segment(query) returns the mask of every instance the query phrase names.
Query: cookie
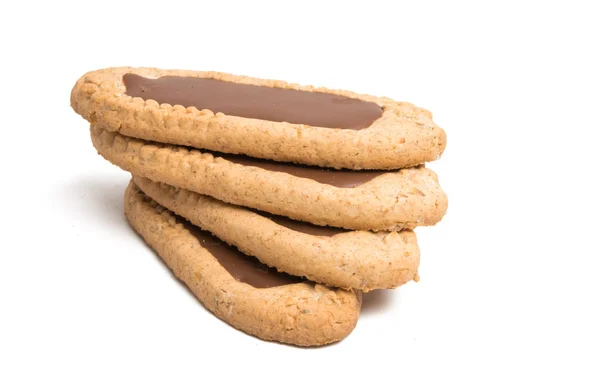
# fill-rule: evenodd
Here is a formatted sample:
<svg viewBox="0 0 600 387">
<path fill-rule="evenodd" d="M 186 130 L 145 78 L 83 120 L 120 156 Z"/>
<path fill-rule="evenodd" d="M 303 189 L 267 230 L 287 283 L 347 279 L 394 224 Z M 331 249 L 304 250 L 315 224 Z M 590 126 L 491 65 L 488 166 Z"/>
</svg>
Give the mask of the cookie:
<svg viewBox="0 0 600 387">
<path fill-rule="evenodd" d="M 246 158 L 241 156 L 215 155 L 185 148 L 149 142 L 124 136 L 118 133 L 105 130 L 96 125 L 91 127 L 92 142 L 100 155 L 125 170 L 137 175 L 183 188 L 224 201 L 319 225 L 361 230 L 380 230 L 399 231 L 425 225 L 433 225 L 444 216 L 447 206 L 447 198 L 438 183 L 436 174 L 423 166 L 390 172 L 334 171 Z"/>
<path fill-rule="evenodd" d="M 208 309 L 218 317 L 236 328 L 265 340 L 269 340 L 302 346 L 317 346 L 341 340 L 354 329 L 360 312 L 361 292 L 335 289 L 305 281 L 298 277 L 289 276 L 268 268 L 211 235 L 191 225 L 160 206 L 142 193 L 134 183 L 130 183 L 125 194 L 125 213 L 131 225 L 159 255 L 179 279 L 183 281 L 203 304 Z"/>
<path fill-rule="evenodd" d="M 411 104 L 347 91 L 326 89 L 222 73 L 123 67 L 105 69 L 87 73 L 78 80 L 71 93 L 71 104 L 74 110 L 91 123 L 124 135 L 159 142 L 187 146 L 232 154 L 243 154 L 258 158 L 341 169 L 396 169 L 413 166 L 438 159 L 444 150 L 446 143 L 446 133 L 434 123 L 429 112 Z"/>
<path fill-rule="evenodd" d="M 316 282 L 340 288 L 355 288 L 365 291 L 384 288 L 394 288 L 414 279 L 418 279 L 419 251 L 415 234 L 411 231 L 373 233 L 368 231 L 349 231 L 337 228 L 323 227 L 268 214 L 260 213 L 241 207 L 225 203 L 215 199 L 163 183 L 158 183 L 142 177 L 134 177 L 135 184 L 148 196 L 166 208 L 249 255 L 257 257 L 264 264 L 290 274 L 304 277 Z"/>
</svg>

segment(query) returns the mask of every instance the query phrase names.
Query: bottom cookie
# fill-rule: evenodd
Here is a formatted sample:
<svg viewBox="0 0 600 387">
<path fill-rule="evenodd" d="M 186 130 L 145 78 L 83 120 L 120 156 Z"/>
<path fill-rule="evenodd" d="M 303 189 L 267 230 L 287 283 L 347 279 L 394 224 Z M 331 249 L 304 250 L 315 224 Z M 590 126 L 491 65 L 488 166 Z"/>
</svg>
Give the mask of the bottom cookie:
<svg viewBox="0 0 600 387">
<path fill-rule="evenodd" d="M 301 278 L 280 273 L 243 254 L 210 234 L 188 223 L 157 204 L 144 194 L 131 182 L 125 192 L 125 213 L 131 225 L 159 255 L 178 278 L 182 280 L 205 306 L 218 317 L 236 328 L 262 339 L 302 346 L 318 346 L 341 340 L 354 329 L 360 310 L 362 294 L 358 291 L 347 291 L 331 288 L 305 281 Z"/>
</svg>

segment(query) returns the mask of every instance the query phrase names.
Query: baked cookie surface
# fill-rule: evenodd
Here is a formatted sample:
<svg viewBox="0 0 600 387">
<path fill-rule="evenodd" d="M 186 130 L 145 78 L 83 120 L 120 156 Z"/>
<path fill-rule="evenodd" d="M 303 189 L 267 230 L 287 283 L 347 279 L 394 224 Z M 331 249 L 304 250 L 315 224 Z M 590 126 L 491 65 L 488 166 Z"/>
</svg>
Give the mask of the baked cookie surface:
<svg viewBox="0 0 600 387">
<path fill-rule="evenodd" d="M 111 131 L 117 131 L 127 136 L 164 143 L 181 145 L 233 154 L 243 154 L 258 158 L 340 169 L 396 169 L 414 166 L 438 159 L 446 147 L 446 133 L 434 123 L 429 112 L 411 104 L 347 91 L 326 89 L 222 73 L 146 68 L 119 67 L 99 70 L 87 73 L 76 82 L 71 94 L 71 107 L 90 122 Z M 199 90 L 207 90 L 206 95 L 198 95 Z"/>
<path fill-rule="evenodd" d="M 208 309 L 218 317 L 234 327 L 259 338 L 302 346 L 317 346 L 341 340 L 354 329 L 360 312 L 361 292 L 333 289 L 275 272 L 271 269 L 262 269 L 255 263 L 244 261 L 250 258 L 181 220 L 143 194 L 132 181 L 125 192 L 125 214 L 131 225 L 158 254 L 179 279 L 183 281 L 203 304 Z"/>
<path fill-rule="evenodd" d="M 330 226 L 356 230 L 381 230 L 396 231 L 434 224 L 441 220 L 447 209 L 447 198 L 438 183 L 436 173 L 424 167 L 418 167 L 387 172 L 329 171 L 313 168 L 320 177 L 308 178 L 304 175 L 309 168 L 290 165 L 285 171 L 281 171 L 281 164 L 252 159 L 251 161 L 228 161 L 229 156 L 217 157 L 208 153 L 131 138 L 92 125 L 91 130 L 92 141 L 99 154 L 114 164 L 136 175 L 213 197 L 225 202 L 244 206 L 323 226 Z M 355 184 L 348 183 L 348 173 Z M 320 182 L 313 179 L 325 179 L 326 183 Z"/>
<path fill-rule="evenodd" d="M 414 279 L 418 279 L 419 253 L 416 237 L 414 231 L 389 232 L 349 231 L 336 228 L 322 227 L 277 216 L 261 213 L 245 208 L 222 202 L 213 198 L 163 183 L 154 182 L 146 178 L 134 176 L 133 181 L 144 193 L 158 203 L 203 229 L 215 234 L 218 238 L 238 248 L 246 254 L 257 257 L 262 263 L 290 274 L 305 277 L 315 282 L 342 288 L 355 288 L 365 291 L 384 288 L 394 288 Z"/>
</svg>

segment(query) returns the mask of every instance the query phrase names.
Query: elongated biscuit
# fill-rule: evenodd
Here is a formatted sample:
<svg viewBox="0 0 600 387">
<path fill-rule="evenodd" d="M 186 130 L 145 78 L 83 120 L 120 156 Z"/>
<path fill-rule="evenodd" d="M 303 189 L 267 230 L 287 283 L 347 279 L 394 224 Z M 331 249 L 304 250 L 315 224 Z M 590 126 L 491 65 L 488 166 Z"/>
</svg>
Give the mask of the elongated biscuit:
<svg viewBox="0 0 600 387">
<path fill-rule="evenodd" d="M 265 271 L 249 262 L 250 258 L 210 236 L 187 225 L 144 195 L 134 184 L 130 183 L 125 194 L 125 213 L 131 225 L 161 257 L 178 278 L 182 280 L 205 306 L 218 317 L 236 328 L 266 340 L 272 340 L 302 346 L 317 346 L 341 340 L 354 329 L 360 312 L 361 296 L 360 291 L 348 291 L 331 289 L 314 283 L 304 282 L 298 277 L 283 277 L 278 273 Z M 235 279 L 230 272 L 240 276 L 242 280 Z"/>
<path fill-rule="evenodd" d="M 444 216 L 447 206 L 447 198 L 438 183 L 435 173 L 423 167 L 419 167 L 390 172 L 326 171 L 316 168 L 307 168 L 264 161 L 232 159 L 226 155 L 231 161 L 195 150 L 138 140 L 92 126 L 91 131 L 92 142 L 100 154 L 110 162 L 136 175 L 163 182 L 213 197 L 226 202 L 245 206 L 315 224 L 361 230 L 386 230 L 397 231 L 418 226 L 435 224 Z M 355 182 L 355 188 L 347 188 Z"/>
<path fill-rule="evenodd" d="M 341 229 L 317 226 L 267 214 L 260 214 L 245 208 L 225 203 L 209 197 L 163 183 L 158 183 L 142 177 L 134 177 L 134 182 L 147 195 L 158 203 L 203 229 L 209 231 L 222 240 L 237 247 L 246 254 L 257 257 L 264 264 L 294 275 L 302 276 L 319 283 L 342 288 L 356 288 L 365 291 L 382 288 L 394 288 L 418 277 L 419 251 L 415 234 L 411 231 L 391 232 L 348 231 Z"/>
<path fill-rule="evenodd" d="M 159 142 L 188 146 L 233 154 L 243 154 L 259 158 L 336 168 L 361 169 L 395 169 L 413 166 L 438 159 L 446 146 L 446 134 L 433 121 L 430 113 L 411 104 L 347 91 L 326 89 L 215 72 L 204 72 L 121 67 L 104 69 L 87 73 L 78 80 L 72 91 L 71 102 L 73 109 L 91 123 L 125 135 Z"/>
</svg>

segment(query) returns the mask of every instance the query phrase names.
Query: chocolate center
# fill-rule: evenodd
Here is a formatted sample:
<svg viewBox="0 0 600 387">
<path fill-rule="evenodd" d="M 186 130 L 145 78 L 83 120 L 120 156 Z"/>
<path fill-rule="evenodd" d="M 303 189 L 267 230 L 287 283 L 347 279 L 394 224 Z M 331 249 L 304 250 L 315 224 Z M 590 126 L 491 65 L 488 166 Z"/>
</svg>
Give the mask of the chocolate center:
<svg viewBox="0 0 600 387">
<path fill-rule="evenodd" d="M 207 78 L 172 76 L 166 76 L 151 80 L 135 74 L 125 74 L 123 78 L 127 96 L 140 97 L 146 100 L 151 99 L 158 102 L 210 110 L 215 114 L 219 112 L 227 115 L 259 119 L 277 122 L 284 122 L 330 128 L 353 129 L 357 130 L 369 127 L 374 121 L 382 116 L 382 108 L 374 103 L 333 94 L 242 84 Z"/>
<path fill-rule="evenodd" d="M 182 218 L 178 217 L 178 221 L 182 223 L 197 239 L 203 248 L 207 249 L 230 274 L 238 281 L 246 283 L 256 288 L 267 288 L 304 282 L 302 278 L 279 272 L 275 268 L 270 268 L 253 257 L 248 256 L 231 246 L 217 238 L 210 233 L 202 230 Z"/>
<path fill-rule="evenodd" d="M 265 212 L 253 210 L 257 213 L 286 228 L 299 232 L 315 236 L 324 236 L 328 237 L 348 231 L 343 229 L 325 226 L 319 226 L 309 223 L 290 219 L 282 216 L 270 214 Z"/>
<path fill-rule="evenodd" d="M 363 171 L 341 170 L 334 170 L 308 166 L 301 166 L 290 163 L 273 162 L 273 161 L 259 159 L 238 155 L 234 155 L 214 154 L 217 156 L 237 164 L 256 167 L 275 172 L 283 172 L 297 177 L 311 179 L 320 183 L 335 186 L 341 188 L 353 188 L 361 185 L 389 171 Z"/>
</svg>

